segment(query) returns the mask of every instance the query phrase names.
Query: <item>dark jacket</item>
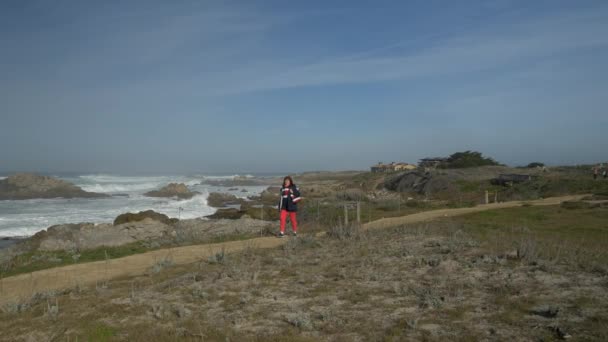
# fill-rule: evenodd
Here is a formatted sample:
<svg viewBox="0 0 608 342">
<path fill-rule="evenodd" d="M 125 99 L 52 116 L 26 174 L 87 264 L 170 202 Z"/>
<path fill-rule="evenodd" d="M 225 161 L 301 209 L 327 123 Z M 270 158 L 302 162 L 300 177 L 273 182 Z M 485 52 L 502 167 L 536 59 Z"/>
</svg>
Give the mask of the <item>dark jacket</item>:
<svg viewBox="0 0 608 342">
<path fill-rule="evenodd" d="M 297 203 L 301 200 L 299 188 L 293 183 L 289 188 L 282 187 L 280 190 L 280 196 L 278 208 L 280 212 L 283 208 L 290 212 L 297 212 Z"/>
</svg>

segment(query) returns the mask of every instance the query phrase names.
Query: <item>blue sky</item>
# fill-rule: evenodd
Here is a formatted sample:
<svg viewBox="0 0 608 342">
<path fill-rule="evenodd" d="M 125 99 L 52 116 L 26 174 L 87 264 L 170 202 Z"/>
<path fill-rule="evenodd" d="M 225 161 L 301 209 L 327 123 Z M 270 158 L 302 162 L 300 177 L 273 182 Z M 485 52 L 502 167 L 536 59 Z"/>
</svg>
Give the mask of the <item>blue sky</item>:
<svg viewBox="0 0 608 342">
<path fill-rule="evenodd" d="M 0 170 L 113 172 L 118 173 L 149 172 L 242 172 L 362 169 L 378 161 L 415 161 L 425 156 L 445 156 L 457 151 L 477 150 L 511 166 L 539 160 L 550 164 L 575 164 L 608 160 L 608 1 L 599 1 L 243 1 L 4 1 L 0 2 Z"/>
</svg>

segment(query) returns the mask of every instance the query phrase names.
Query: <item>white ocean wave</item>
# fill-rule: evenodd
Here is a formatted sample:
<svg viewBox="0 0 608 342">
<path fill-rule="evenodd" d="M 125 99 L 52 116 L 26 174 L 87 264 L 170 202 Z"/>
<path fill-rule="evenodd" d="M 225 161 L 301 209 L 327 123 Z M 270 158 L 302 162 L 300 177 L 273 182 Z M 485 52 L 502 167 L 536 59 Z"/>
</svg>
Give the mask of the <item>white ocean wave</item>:
<svg viewBox="0 0 608 342">
<path fill-rule="evenodd" d="M 233 175 L 201 175 L 200 177 L 207 180 L 233 180 L 239 178 L 255 178 L 255 176 L 253 175 L 248 174 L 244 175 L 235 174 Z"/>
<path fill-rule="evenodd" d="M 17 201 L 0 201 L 0 236 L 17 236 L 32 235 L 53 225 L 60 224 L 85 222 L 102 223 L 110 223 L 120 214 L 127 212 L 136 212 L 146 210 L 153 210 L 167 215 L 171 217 L 179 217 L 186 219 L 202 217 L 213 213 L 217 210 L 207 205 L 207 198 L 210 191 L 225 191 L 224 187 L 214 187 L 200 184 L 204 176 L 155 176 L 129 177 L 101 174 L 96 174 L 64 179 L 72 182 L 88 191 L 107 193 L 128 193 L 129 197 L 115 197 L 100 199 L 36 199 Z M 191 189 L 201 193 L 188 200 L 182 200 L 159 198 L 151 198 L 142 195 L 147 191 L 158 188 L 172 182 L 184 183 Z M 246 186 L 248 193 L 242 193 L 238 191 L 231 192 L 240 197 L 254 195 L 264 190 L 265 186 Z M 229 176 L 210 176 L 213 177 L 238 177 L 238 174 Z"/>
<path fill-rule="evenodd" d="M 142 191 L 153 190 L 160 187 L 163 183 L 149 183 L 127 184 L 108 184 L 94 183 L 96 184 L 80 185 L 83 190 L 91 192 L 104 193 L 134 192 L 138 191 Z"/>
<path fill-rule="evenodd" d="M 74 183 L 86 191 L 102 193 L 137 192 L 142 192 L 157 189 L 170 183 L 183 183 L 189 186 L 198 185 L 201 179 L 181 176 L 143 176 L 139 177 L 127 176 L 121 176 L 103 174 L 83 175 Z"/>
</svg>

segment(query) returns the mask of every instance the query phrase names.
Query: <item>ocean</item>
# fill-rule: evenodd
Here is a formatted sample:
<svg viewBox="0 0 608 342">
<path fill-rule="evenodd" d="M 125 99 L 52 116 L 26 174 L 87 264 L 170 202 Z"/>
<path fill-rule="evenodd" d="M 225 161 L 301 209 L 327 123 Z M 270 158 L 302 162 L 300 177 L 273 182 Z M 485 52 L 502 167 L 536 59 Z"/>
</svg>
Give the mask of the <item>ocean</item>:
<svg viewBox="0 0 608 342">
<path fill-rule="evenodd" d="M 205 180 L 217 180 L 232 179 L 238 175 L 150 176 L 123 176 L 107 174 L 90 174 L 88 175 L 51 175 L 77 185 L 86 191 L 109 194 L 113 197 L 97 199 L 39 199 L 12 201 L 8 200 L 0 201 L 0 236 L 6 237 L 23 236 L 30 236 L 53 225 L 60 224 L 85 222 L 102 223 L 111 223 L 118 214 L 129 212 L 136 212 L 150 209 L 170 216 L 185 219 L 196 218 L 212 214 L 217 210 L 207 205 L 207 198 L 210 192 L 232 193 L 238 197 L 243 198 L 260 193 L 268 187 L 263 185 L 247 186 L 237 186 L 238 190 L 229 190 L 229 187 L 200 184 Z M 157 198 L 142 196 L 146 191 L 158 189 L 172 182 L 185 183 L 190 189 L 202 193 L 188 200 L 179 200 L 164 198 Z M 240 192 L 244 188 L 248 192 Z M 250 178 L 254 175 L 245 175 Z"/>
</svg>

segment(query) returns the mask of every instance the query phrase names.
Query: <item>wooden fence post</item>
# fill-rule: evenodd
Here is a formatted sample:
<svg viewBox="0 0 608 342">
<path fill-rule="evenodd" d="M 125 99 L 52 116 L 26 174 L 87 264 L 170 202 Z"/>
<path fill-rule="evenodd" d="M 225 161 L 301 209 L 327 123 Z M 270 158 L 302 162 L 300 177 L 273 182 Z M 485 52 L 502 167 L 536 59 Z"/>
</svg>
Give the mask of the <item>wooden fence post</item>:
<svg viewBox="0 0 608 342">
<path fill-rule="evenodd" d="M 361 209 L 360 202 L 357 202 L 357 224 L 361 224 Z"/>
<path fill-rule="evenodd" d="M 347 204 L 344 204 L 344 222 L 345 226 L 348 226 L 348 211 Z"/>
<path fill-rule="evenodd" d="M 488 190 L 485 190 L 485 204 L 488 204 L 489 202 L 489 194 Z"/>
</svg>

